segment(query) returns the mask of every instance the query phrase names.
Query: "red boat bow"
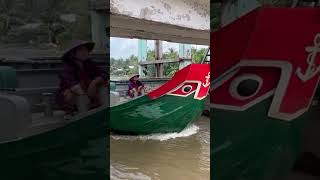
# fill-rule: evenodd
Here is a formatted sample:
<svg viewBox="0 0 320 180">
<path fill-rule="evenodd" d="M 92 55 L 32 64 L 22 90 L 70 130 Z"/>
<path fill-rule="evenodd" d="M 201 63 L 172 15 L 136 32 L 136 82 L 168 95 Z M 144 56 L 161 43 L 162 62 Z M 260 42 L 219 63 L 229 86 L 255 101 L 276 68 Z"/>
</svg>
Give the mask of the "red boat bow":
<svg viewBox="0 0 320 180">
<path fill-rule="evenodd" d="M 307 110 L 312 100 L 319 80 L 320 62 L 320 8 L 258 8 L 211 35 L 211 46 L 214 53 L 211 57 L 212 78 L 216 84 L 213 84 L 214 89 L 209 93 L 213 108 L 216 108 L 243 111 L 269 97 L 274 96 L 268 115 L 275 118 L 285 120 L 291 120 L 299 116 Z M 259 84 L 255 93 L 248 97 L 239 96 L 236 89 L 240 82 L 247 79 L 255 80 Z"/>
<path fill-rule="evenodd" d="M 210 66 L 207 64 L 190 64 L 184 68 L 175 73 L 175 74 L 172 79 L 164 84 L 158 88 L 149 93 L 147 96 L 152 99 L 156 99 L 164 95 L 170 95 L 177 96 L 186 97 L 194 93 L 195 93 L 194 98 L 199 100 L 203 99 L 207 96 L 210 86 Z"/>
</svg>

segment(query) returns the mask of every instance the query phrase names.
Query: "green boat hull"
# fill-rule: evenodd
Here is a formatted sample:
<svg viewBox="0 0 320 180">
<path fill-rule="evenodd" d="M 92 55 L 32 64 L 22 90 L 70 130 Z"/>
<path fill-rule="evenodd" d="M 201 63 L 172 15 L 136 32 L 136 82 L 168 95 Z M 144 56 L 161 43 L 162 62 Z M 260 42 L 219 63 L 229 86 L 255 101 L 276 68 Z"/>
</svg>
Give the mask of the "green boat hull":
<svg viewBox="0 0 320 180">
<path fill-rule="evenodd" d="M 226 180 L 240 179 L 247 180 L 270 180 L 285 179 L 293 165 L 299 152 L 301 133 L 303 127 L 303 123 L 307 118 L 306 113 L 298 118 L 289 122 L 268 117 L 267 115 L 272 99 L 271 97 L 243 112 L 222 110 L 213 108 L 211 111 L 211 121 L 212 119 L 211 128 L 215 134 L 211 140 L 211 151 L 212 173 L 213 179 Z"/>
<path fill-rule="evenodd" d="M 44 133 L 16 141 L 0 144 L 0 154 L 1 168 L 0 179 L 20 179 L 24 178 L 41 179 L 71 179 L 87 179 L 107 177 L 109 176 L 108 168 L 106 163 L 108 155 L 108 122 L 106 118 L 108 108 L 102 108 L 102 109 L 60 128 Z"/>
<path fill-rule="evenodd" d="M 148 134 L 161 133 L 180 132 L 200 116 L 203 110 L 205 100 L 195 100 L 192 93 L 190 96 L 184 97 L 165 95 L 155 100 L 151 100 L 146 96 L 141 97 L 126 103 L 117 106 L 111 107 L 110 114 L 110 127 L 113 132 L 120 134 L 143 135 Z"/>
</svg>

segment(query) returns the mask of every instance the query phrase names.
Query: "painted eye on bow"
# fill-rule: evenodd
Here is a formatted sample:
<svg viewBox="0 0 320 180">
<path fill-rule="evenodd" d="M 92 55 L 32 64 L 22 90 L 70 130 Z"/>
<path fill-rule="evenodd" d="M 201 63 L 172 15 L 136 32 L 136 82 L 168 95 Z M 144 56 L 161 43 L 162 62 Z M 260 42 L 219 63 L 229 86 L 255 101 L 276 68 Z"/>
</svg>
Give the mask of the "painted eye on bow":
<svg viewBox="0 0 320 180">
<path fill-rule="evenodd" d="M 242 100 L 250 98 L 256 95 L 259 91 L 263 83 L 263 82 L 262 78 L 256 75 L 252 74 L 246 74 L 248 75 L 243 75 L 237 78 L 236 78 L 231 82 L 229 91 L 232 96 L 237 99 Z"/>
<path fill-rule="evenodd" d="M 242 111 L 247 109 L 251 107 L 274 94 L 274 92 L 278 85 L 281 73 L 281 72 L 278 68 L 266 67 L 259 67 L 261 68 L 253 67 L 241 67 L 238 72 L 231 76 L 225 79 L 223 79 L 217 84 L 215 89 L 210 97 L 213 107 L 223 109 Z"/>
<path fill-rule="evenodd" d="M 190 85 L 186 85 L 182 87 L 182 92 L 187 93 L 188 93 L 192 90 L 192 86 Z"/>
<path fill-rule="evenodd" d="M 185 83 L 179 86 L 171 92 L 170 91 L 169 95 L 182 96 L 186 97 L 187 96 L 195 92 L 198 86 L 198 83 L 188 82 L 186 83 Z"/>
<path fill-rule="evenodd" d="M 260 83 L 258 81 L 251 79 L 246 79 L 242 81 L 238 84 L 237 89 L 238 94 L 243 97 L 249 97 L 255 94 L 257 91 Z"/>
</svg>

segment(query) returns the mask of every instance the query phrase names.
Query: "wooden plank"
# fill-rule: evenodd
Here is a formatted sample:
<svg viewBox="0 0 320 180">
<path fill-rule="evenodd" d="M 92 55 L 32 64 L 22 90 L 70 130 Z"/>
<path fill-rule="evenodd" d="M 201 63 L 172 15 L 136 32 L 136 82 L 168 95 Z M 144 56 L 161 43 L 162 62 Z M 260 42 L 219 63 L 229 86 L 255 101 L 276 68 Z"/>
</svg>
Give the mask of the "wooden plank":
<svg viewBox="0 0 320 180">
<path fill-rule="evenodd" d="M 145 65 L 156 64 L 171 63 L 177 63 L 181 61 L 182 60 L 177 59 L 179 60 L 155 60 L 142 62 L 138 63 L 141 65 Z"/>
</svg>

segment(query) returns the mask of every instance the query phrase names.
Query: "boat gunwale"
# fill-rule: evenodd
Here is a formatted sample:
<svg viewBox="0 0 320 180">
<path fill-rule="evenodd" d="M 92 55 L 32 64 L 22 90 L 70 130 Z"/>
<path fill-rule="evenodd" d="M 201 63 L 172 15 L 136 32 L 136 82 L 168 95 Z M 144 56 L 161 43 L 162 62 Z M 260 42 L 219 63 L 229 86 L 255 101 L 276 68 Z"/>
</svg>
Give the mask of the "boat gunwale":
<svg viewBox="0 0 320 180">
<path fill-rule="evenodd" d="M 39 136 L 44 134 L 47 133 L 60 129 L 79 121 L 85 119 L 90 116 L 100 111 L 106 110 L 108 109 L 108 105 L 103 105 L 103 106 L 90 110 L 86 112 L 77 114 L 70 119 L 61 119 L 60 123 L 65 123 L 64 125 L 54 128 L 42 131 L 41 132 L 29 135 L 25 135 L 14 139 L 5 141 L 1 141 L 0 144 L 1 145 L 9 143 L 13 143 L 35 137 L 35 136 Z M 31 129 L 34 124 L 31 123 L 24 131 L 24 133 L 29 130 Z M 65 122 L 62 122 L 63 121 Z"/>
</svg>

